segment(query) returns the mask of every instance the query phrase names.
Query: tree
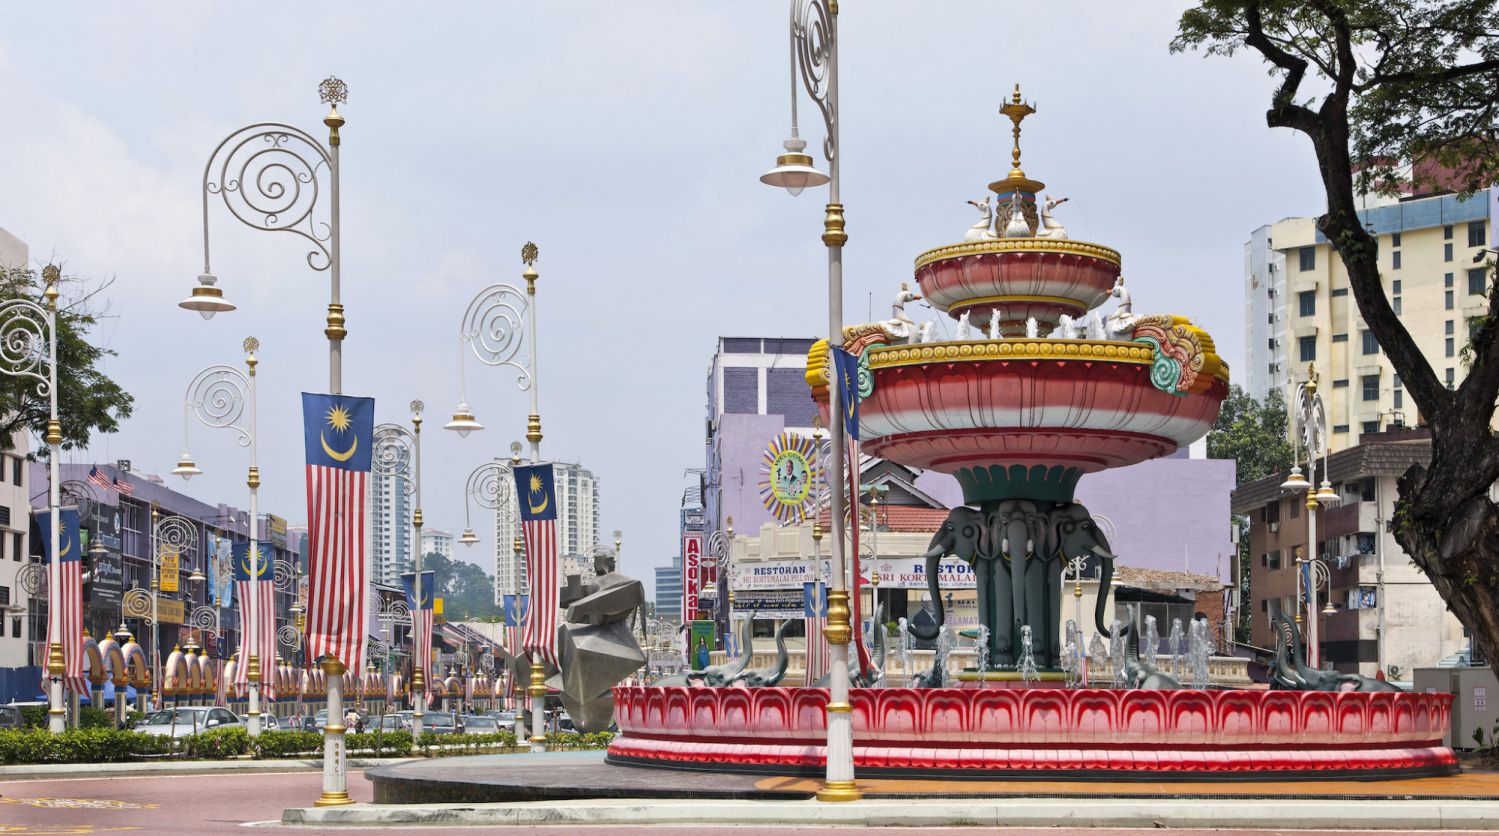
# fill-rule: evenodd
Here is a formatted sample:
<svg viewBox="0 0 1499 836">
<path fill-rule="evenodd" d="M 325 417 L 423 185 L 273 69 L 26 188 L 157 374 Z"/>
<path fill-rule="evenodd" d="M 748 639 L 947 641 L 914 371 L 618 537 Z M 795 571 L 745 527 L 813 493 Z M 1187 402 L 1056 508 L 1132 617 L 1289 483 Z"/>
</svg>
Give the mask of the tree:
<svg viewBox="0 0 1499 836">
<path fill-rule="evenodd" d="M 1431 161 L 1460 194 L 1470 194 L 1499 178 L 1499 15 L 1495 0 L 1308 0 L 1205 0 L 1183 14 L 1171 50 L 1203 49 L 1207 55 L 1231 55 L 1247 48 L 1262 56 L 1277 81 L 1266 116 L 1268 127 L 1298 130 L 1311 141 L 1328 207 L 1315 224 L 1342 260 L 1358 307 L 1433 433 L 1431 464 L 1412 468 L 1399 479 L 1393 533 L 1489 659 L 1499 658 L 1499 510 L 1486 494 L 1499 476 L 1499 443 L 1491 429 L 1499 388 L 1499 298 L 1491 282 L 1486 315 L 1476 320 L 1470 343 L 1472 362 L 1467 379 L 1453 390 L 1443 385 L 1392 308 L 1384 292 L 1377 262 L 1377 242 L 1359 219 L 1354 187 L 1394 190 L 1401 163 Z"/>
<path fill-rule="evenodd" d="M 87 290 L 77 277 L 63 276 L 57 316 L 58 347 L 58 408 L 63 436 L 62 449 L 86 446 L 94 432 L 117 432 L 120 421 L 132 415 L 134 398 L 102 371 L 101 362 L 116 352 L 92 344 L 87 337 L 103 313 L 93 302 L 108 283 Z M 43 438 L 50 415 L 49 397 L 39 392 L 35 379 L 0 375 L 0 401 L 8 406 L 0 420 L 0 449 L 12 447 L 12 434 L 23 429 Z M 21 298 L 44 304 L 44 285 L 36 271 L 24 268 L 0 268 L 0 302 Z M 38 453 L 44 457 L 48 449 L 38 446 Z"/>
<path fill-rule="evenodd" d="M 423 569 L 433 571 L 436 590 L 436 594 L 444 599 L 444 617 L 451 621 L 485 618 L 502 614 L 499 607 L 495 603 L 493 578 L 479 566 L 465 561 L 450 559 L 436 552 L 428 552 L 423 557 Z"/>
<path fill-rule="evenodd" d="M 1290 468 L 1294 450 L 1289 440 L 1288 415 L 1285 403 L 1279 392 L 1271 391 L 1263 402 L 1257 401 L 1240 387 L 1233 385 L 1207 437 L 1207 452 L 1210 459 L 1233 459 L 1236 463 L 1236 485 L 1242 485 Z M 1240 517 L 1234 519 L 1239 531 L 1238 582 L 1241 602 L 1251 600 L 1248 519 Z M 1252 612 L 1241 606 L 1235 630 L 1237 642 L 1249 642 Z"/>
</svg>

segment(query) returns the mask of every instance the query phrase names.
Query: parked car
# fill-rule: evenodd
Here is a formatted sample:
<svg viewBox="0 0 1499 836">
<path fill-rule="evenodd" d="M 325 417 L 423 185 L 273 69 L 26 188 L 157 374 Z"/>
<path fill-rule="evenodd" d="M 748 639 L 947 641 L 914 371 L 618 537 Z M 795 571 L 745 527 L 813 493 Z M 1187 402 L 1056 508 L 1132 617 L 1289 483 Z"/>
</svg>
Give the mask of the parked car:
<svg viewBox="0 0 1499 836">
<path fill-rule="evenodd" d="M 380 716 L 375 728 L 381 731 L 410 731 L 410 718 L 401 716 L 400 714 L 393 713 Z"/>
<path fill-rule="evenodd" d="M 425 714 L 422 719 L 422 731 L 436 734 L 453 734 L 459 732 L 453 715 L 444 713 Z"/>
<path fill-rule="evenodd" d="M 493 718 L 503 728 L 507 729 L 512 727 L 516 718 L 516 712 L 512 711 L 495 711 L 486 712 L 485 715 Z"/>
<path fill-rule="evenodd" d="M 494 717 L 479 715 L 461 717 L 462 731 L 469 734 L 493 734 L 505 729 Z"/>
<path fill-rule="evenodd" d="M 0 705 L 0 729 L 18 729 L 23 727 L 24 723 L 22 713 L 19 707 L 14 705 Z"/>
<path fill-rule="evenodd" d="M 260 714 L 261 728 L 263 730 L 277 731 L 281 730 L 281 726 L 278 716 L 267 713 Z M 249 721 L 248 715 L 240 715 L 240 721 L 248 727 Z"/>
<path fill-rule="evenodd" d="M 133 729 L 139 733 L 178 737 L 186 736 L 218 728 L 233 727 L 246 728 L 246 724 L 230 711 L 219 707 L 192 706 L 159 710 L 149 714 Z"/>
<path fill-rule="evenodd" d="M 303 716 L 300 720 L 300 730 L 316 732 L 322 730 L 318 720 L 312 716 Z"/>
</svg>

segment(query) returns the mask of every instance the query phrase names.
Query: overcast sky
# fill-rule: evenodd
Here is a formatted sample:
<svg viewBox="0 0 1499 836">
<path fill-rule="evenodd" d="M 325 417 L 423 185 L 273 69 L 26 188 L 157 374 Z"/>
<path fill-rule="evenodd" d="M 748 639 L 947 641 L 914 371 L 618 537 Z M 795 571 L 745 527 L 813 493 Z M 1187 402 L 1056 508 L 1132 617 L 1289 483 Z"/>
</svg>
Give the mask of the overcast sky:
<svg viewBox="0 0 1499 836">
<path fill-rule="evenodd" d="M 203 364 L 238 361 L 243 336 L 260 338 L 262 508 L 298 523 L 306 519 L 298 392 L 326 390 L 326 274 L 308 270 L 298 238 L 243 228 L 211 203 L 214 273 L 239 310 L 207 321 L 176 307 L 201 272 L 201 168 L 218 141 L 245 123 L 283 120 L 325 136 L 316 84 L 332 72 L 350 84 L 342 158 L 346 393 L 375 396 L 379 421 L 403 420 L 413 397 L 429 405 L 424 492 L 427 526 L 462 531 L 465 475 L 523 435 L 528 402 L 511 375 L 469 363 L 468 399 L 487 429 L 464 440 L 438 430 L 458 400 L 456 328 L 469 297 L 490 282 L 519 280 L 521 243 L 538 242 L 543 457 L 582 462 L 601 478 L 603 531 L 624 530 L 624 570 L 645 580 L 675 552 L 683 469 L 702 466 L 705 374 L 718 335 L 818 336 L 825 327 L 825 250 L 820 242 L 823 190 L 793 198 L 756 181 L 777 155 L 789 125 L 787 15 L 784 2 L 598 2 L 564 3 L 293 3 L 9 4 L 0 9 L 0 225 L 29 243 L 35 264 L 54 256 L 82 277 L 113 278 L 112 314 L 95 336 L 120 353 L 107 370 L 137 397 L 136 417 L 72 461 L 134 460 L 137 470 L 167 473 L 181 450 L 182 390 Z M 1024 169 L 1070 201 L 1056 212 L 1073 237 L 1120 249 L 1138 313 L 1185 313 L 1208 330 L 1236 372 L 1243 358 L 1243 243 L 1256 226 L 1323 207 L 1307 140 L 1263 124 L 1271 83 L 1258 61 L 1167 54 L 1182 2 L 975 3 L 844 0 L 840 26 L 844 202 L 847 207 L 846 320 L 865 321 L 870 299 L 879 318 L 920 251 L 959 240 L 976 215 L 967 204 L 1008 170 L 1009 126 L 995 111 L 1017 81 L 1040 110 L 1024 127 Z M 197 498 L 244 505 L 244 456 L 226 433 L 197 429 L 191 449 L 207 474 L 184 487 Z M 820 119 L 803 100 L 803 133 L 820 149 Z M 492 572 L 493 544 L 459 551 Z"/>
</svg>

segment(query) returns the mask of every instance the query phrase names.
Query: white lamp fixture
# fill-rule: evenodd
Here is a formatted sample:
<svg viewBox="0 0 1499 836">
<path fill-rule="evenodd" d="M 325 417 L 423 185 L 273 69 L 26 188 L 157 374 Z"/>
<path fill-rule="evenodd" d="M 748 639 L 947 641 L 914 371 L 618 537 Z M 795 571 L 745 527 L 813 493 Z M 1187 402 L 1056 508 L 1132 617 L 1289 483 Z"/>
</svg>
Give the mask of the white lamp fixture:
<svg viewBox="0 0 1499 836">
<path fill-rule="evenodd" d="M 1312 486 L 1303 475 L 1300 467 L 1297 465 L 1292 468 L 1289 478 L 1280 486 L 1283 491 L 1301 492 L 1308 489 Z"/>
<path fill-rule="evenodd" d="M 760 177 L 761 182 L 772 186 L 784 188 L 793 196 L 799 195 L 804 188 L 820 186 L 828 183 L 831 179 L 812 165 L 812 157 L 803 152 L 807 143 L 798 137 L 794 136 L 782 143 L 786 153 L 778 156 L 776 166 Z"/>
<path fill-rule="evenodd" d="M 1314 495 L 1317 501 L 1325 505 L 1336 505 L 1341 503 L 1341 495 L 1334 491 L 1329 481 L 1324 479 Z"/>
<path fill-rule="evenodd" d="M 185 450 L 180 459 L 177 465 L 171 472 L 172 475 L 180 476 L 185 480 L 189 480 L 195 476 L 200 475 L 204 472 L 196 466 L 189 453 Z"/>
<path fill-rule="evenodd" d="M 461 402 L 450 421 L 445 425 L 444 429 L 457 432 L 460 437 L 466 437 L 470 432 L 484 429 L 483 425 L 476 420 L 469 405 L 465 402 Z"/>
<path fill-rule="evenodd" d="M 470 528 L 466 528 L 459 538 L 458 542 L 470 546 L 479 542 L 479 539 L 474 531 Z"/>
<path fill-rule="evenodd" d="M 211 272 L 198 275 L 199 286 L 194 288 L 189 298 L 179 302 L 179 307 L 197 312 L 206 320 L 212 318 L 215 313 L 235 310 L 236 306 L 224 299 L 222 290 L 215 286 L 217 279 Z"/>
</svg>

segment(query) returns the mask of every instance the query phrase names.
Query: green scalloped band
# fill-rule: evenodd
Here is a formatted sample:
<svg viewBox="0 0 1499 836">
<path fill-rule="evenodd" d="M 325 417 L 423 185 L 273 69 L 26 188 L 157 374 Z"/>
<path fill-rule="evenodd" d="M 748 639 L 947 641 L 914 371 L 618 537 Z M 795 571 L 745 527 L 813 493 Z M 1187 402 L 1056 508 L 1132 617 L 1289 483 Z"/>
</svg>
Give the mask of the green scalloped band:
<svg viewBox="0 0 1499 836">
<path fill-rule="evenodd" d="M 1083 471 L 1075 467 L 1034 465 L 1029 467 L 1017 464 L 1006 467 L 1001 465 L 959 469 L 955 475 L 961 485 L 966 503 L 977 505 L 982 503 L 1006 499 L 1027 499 L 1069 503 L 1073 501 L 1074 492 Z"/>
</svg>

